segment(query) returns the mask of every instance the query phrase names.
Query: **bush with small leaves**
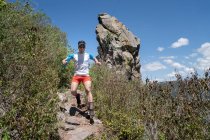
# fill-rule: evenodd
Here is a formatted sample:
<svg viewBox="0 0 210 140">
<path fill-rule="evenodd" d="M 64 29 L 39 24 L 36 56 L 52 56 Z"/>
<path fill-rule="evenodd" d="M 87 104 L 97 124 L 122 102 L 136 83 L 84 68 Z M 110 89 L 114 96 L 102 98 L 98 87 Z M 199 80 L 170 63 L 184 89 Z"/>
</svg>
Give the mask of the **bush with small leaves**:
<svg viewBox="0 0 210 140">
<path fill-rule="evenodd" d="M 138 139 L 210 139 L 209 132 L 210 134 L 210 121 L 209 117 L 210 99 L 210 69 L 206 71 L 203 78 L 200 78 L 196 72 L 191 74 L 191 76 L 184 78 L 178 74 L 175 75 L 177 79 L 176 81 L 162 82 L 151 82 L 148 78 L 145 85 L 137 81 L 128 82 L 124 76 L 115 74 L 115 71 L 108 69 L 104 66 L 100 67 L 92 67 L 93 85 L 93 90 L 95 97 L 97 116 L 102 119 L 108 128 L 106 133 L 110 135 L 105 135 L 107 139 L 116 139 L 127 139 L 131 140 Z"/>
<path fill-rule="evenodd" d="M 67 50 L 67 42 L 65 33 L 61 32 L 58 28 L 52 25 L 49 18 L 44 13 L 33 11 L 29 3 L 23 4 L 25 3 L 14 2 L 16 3 L 8 3 L 1 8 L 0 15 L 0 106 L 6 113 L 0 116 L 0 129 L 4 132 L 4 137 L 8 136 L 12 139 L 41 139 L 58 138 L 56 129 L 57 129 L 56 123 L 57 123 L 56 115 L 57 109 L 57 94 L 56 94 L 58 87 L 62 87 L 67 80 L 63 77 L 69 77 L 70 73 L 64 72 L 61 61 L 66 56 Z M 67 69 L 71 69 L 70 64 Z"/>
</svg>

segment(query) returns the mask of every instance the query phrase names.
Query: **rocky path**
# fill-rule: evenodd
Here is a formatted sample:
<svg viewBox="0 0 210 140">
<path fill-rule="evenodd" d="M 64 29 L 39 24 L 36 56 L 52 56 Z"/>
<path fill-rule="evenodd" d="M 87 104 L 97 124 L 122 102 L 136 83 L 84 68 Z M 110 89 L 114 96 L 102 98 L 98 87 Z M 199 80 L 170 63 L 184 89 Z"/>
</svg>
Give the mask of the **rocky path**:
<svg viewBox="0 0 210 140">
<path fill-rule="evenodd" d="M 87 107 L 82 108 L 81 110 L 77 108 L 76 107 L 76 101 L 75 97 L 71 96 L 69 92 L 70 91 L 63 93 L 58 93 L 59 98 L 60 100 L 59 104 L 60 108 L 60 110 L 57 114 L 57 117 L 59 121 L 59 129 L 58 131 L 61 139 L 64 140 L 83 140 L 89 137 L 99 137 L 101 132 L 103 131 L 103 126 L 101 121 L 96 118 L 94 118 L 94 122 L 95 122 L 92 126 L 88 118 L 89 116 L 87 112 L 85 112 L 86 108 Z M 83 103 L 85 102 L 84 95 L 85 94 L 80 91 L 77 92 L 80 92 L 82 96 L 81 97 Z"/>
</svg>

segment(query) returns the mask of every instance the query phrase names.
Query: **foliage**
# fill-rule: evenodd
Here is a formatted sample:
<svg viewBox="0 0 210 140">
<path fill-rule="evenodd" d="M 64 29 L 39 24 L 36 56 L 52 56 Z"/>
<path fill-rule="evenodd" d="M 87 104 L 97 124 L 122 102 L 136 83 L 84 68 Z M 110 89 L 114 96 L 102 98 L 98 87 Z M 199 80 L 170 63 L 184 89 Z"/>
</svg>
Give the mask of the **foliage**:
<svg viewBox="0 0 210 140">
<path fill-rule="evenodd" d="M 64 66 L 62 66 L 60 71 L 59 74 L 60 81 L 58 87 L 59 89 L 66 88 L 70 88 L 69 85 L 70 80 L 74 74 L 74 66 L 73 62 L 70 62 L 68 65 Z"/>
<path fill-rule="evenodd" d="M 6 2 L 4 0 L 0 0 L 0 11 L 5 5 L 6 7 Z"/>
<path fill-rule="evenodd" d="M 117 75 L 112 71 L 103 66 L 99 67 L 93 67 L 91 74 L 92 74 L 93 82 L 93 90 L 95 97 L 95 102 L 97 112 L 97 116 L 104 121 L 105 125 L 110 129 L 107 130 L 112 131 L 112 132 L 113 137 L 117 136 L 120 139 L 139 139 L 143 137 L 144 132 L 144 128 L 142 122 L 140 122 L 141 118 L 137 112 L 139 111 L 137 102 L 138 102 L 139 95 L 137 90 L 135 90 L 135 87 L 133 83 L 126 80 L 126 78 L 121 75 Z M 107 135 L 107 139 L 114 139 L 111 135 Z"/>
<path fill-rule="evenodd" d="M 148 81 L 144 86 L 137 81 L 128 82 L 122 75 L 116 75 L 115 72 L 104 67 L 95 67 L 92 69 L 94 92 L 97 112 L 97 116 L 103 120 L 108 128 L 112 133 L 112 135 L 107 135 L 106 139 L 116 139 L 183 139 L 209 139 L 210 127 L 209 111 L 210 105 L 210 70 L 206 71 L 203 78 L 198 77 L 197 73 L 192 73 L 192 75 L 184 79 L 178 73 L 176 76 L 178 80 L 161 83 Z"/>
<path fill-rule="evenodd" d="M 0 19 L 0 95 L 0 107 L 6 112 L 4 116 L 0 116 L 0 124 L 1 128 L 5 133 L 4 137 L 11 137 L 11 139 L 44 139 L 55 138 L 57 137 L 56 126 L 57 96 L 56 94 L 58 86 L 62 86 L 62 80 L 63 67 L 61 63 L 62 59 L 66 57 L 67 47 L 66 35 L 56 27 L 52 26 L 49 18 L 42 13 L 33 11 L 28 2 L 25 4 L 17 2 L 15 3 L 8 3 L 1 8 Z"/>
</svg>

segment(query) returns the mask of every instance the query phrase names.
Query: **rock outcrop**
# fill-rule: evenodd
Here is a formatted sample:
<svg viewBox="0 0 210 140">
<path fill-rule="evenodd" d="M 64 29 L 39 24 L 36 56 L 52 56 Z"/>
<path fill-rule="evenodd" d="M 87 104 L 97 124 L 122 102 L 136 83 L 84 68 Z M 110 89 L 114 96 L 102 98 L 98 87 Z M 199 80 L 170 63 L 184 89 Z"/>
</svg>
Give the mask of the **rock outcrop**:
<svg viewBox="0 0 210 140">
<path fill-rule="evenodd" d="M 99 42 L 98 52 L 99 54 L 97 58 L 106 63 L 108 67 L 116 69 L 117 73 L 120 73 L 126 75 L 129 80 L 138 79 L 142 80 L 141 79 L 140 66 L 141 68 L 140 61 L 139 51 L 140 47 L 140 39 L 139 39 L 130 32 L 125 26 L 114 17 L 109 15 L 109 14 L 104 13 L 98 15 L 98 19 L 99 23 L 96 28 L 97 41 Z"/>
</svg>

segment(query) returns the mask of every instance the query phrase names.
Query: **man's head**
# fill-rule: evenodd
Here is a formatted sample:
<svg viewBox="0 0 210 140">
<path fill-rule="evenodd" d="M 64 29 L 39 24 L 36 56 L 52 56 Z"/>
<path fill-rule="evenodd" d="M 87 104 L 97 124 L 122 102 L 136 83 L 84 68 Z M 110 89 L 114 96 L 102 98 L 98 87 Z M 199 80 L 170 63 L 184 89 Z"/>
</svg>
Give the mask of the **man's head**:
<svg viewBox="0 0 210 140">
<path fill-rule="evenodd" d="M 78 42 L 78 48 L 81 47 L 85 47 L 86 44 L 85 41 L 81 40 Z"/>
<path fill-rule="evenodd" d="M 85 41 L 81 40 L 78 42 L 78 48 L 80 53 L 83 53 L 85 49 L 85 45 L 86 45 Z"/>
</svg>

